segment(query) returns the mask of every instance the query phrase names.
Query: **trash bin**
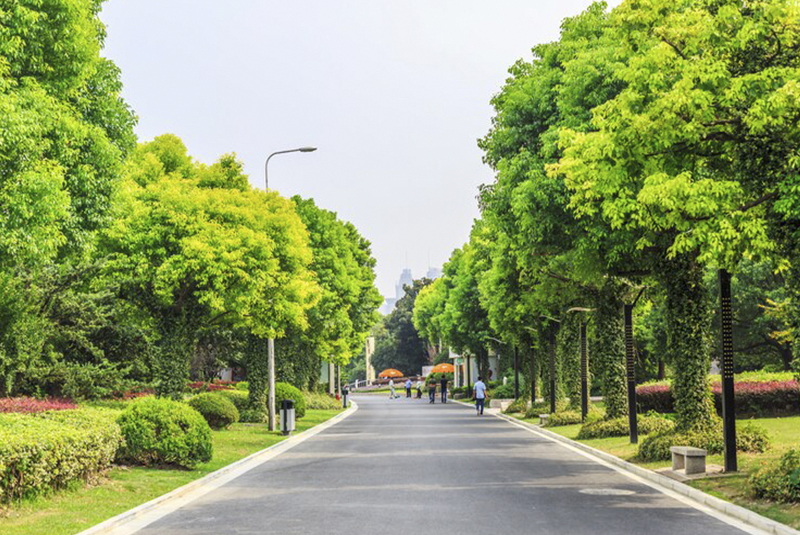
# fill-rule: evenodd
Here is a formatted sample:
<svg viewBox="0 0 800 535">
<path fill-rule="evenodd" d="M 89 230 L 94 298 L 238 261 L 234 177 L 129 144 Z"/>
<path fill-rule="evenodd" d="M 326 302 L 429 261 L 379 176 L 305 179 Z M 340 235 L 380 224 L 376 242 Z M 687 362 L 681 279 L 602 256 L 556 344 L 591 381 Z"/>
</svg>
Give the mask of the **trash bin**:
<svg viewBox="0 0 800 535">
<path fill-rule="evenodd" d="M 294 399 L 285 399 L 281 401 L 280 414 L 280 427 L 283 435 L 288 435 L 295 430 L 295 416 Z"/>
</svg>

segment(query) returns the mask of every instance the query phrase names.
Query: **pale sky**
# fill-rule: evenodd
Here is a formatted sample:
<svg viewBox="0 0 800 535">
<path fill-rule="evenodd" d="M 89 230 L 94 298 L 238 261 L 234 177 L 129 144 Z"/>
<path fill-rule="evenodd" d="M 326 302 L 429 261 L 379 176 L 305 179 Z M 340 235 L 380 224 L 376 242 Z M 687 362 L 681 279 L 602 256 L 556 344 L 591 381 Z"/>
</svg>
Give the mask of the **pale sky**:
<svg viewBox="0 0 800 535">
<path fill-rule="evenodd" d="M 560 21 L 587 8 L 589 0 L 320 0 L 306 1 L 240 0 L 109 0 L 101 13 L 109 32 L 105 52 L 122 70 L 124 96 L 140 117 L 136 133 L 143 142 L 165 132 L 182 137 L 192 155 L 208 164 L 226 152 L 237 152 L 254 186 L 264 188 L 263 162 L 270 152 L 308 145 L 318 146 L 318 152 L 275 156 L 270 163 L 270 186 L 287 196 L 314 197 L 319 204 L 355 224 L 370 241 L 377 261 L 377 286 L 386 297 L 394 295 L 394 285 L 404 267 L 410 267 L 415 278 L 423 276 L 429 266 L 442 266 L 453 249 L 466 242 L 472 221 L 478 214 L 476 199 L 478 184 L 492 182 L 492 171 L 482 163 L 476 140 L 487 133 L 492 115 L 490 99 L 501 88 L 509 67 L 520 58 L 529 59 L 531 46 L 557 39 Z"/>
</svg>

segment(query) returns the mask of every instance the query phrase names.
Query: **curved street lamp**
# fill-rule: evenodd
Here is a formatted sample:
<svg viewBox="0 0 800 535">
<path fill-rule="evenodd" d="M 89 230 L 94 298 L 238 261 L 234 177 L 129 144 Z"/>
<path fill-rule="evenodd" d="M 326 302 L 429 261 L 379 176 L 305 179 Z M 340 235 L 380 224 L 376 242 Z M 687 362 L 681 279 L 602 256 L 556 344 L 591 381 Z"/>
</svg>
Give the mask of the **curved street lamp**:
<svg viewBox="0 0 800 535">
<path fill-rule="evenodd" d="M 274 338 L 268 338 L 268 382 L 269 386 L 268 397 L 268 429 L 274 432 L 276 421 L 275 392 L 275 365 Z M 269 191 L 268 172 L 268 167 L 270 159 L 276 155 L 297 152 L 312 152 L 318 149 L 311 146 L 273 152 L 267 158 L 265 162 L 265 189 Z"/>
</svg>

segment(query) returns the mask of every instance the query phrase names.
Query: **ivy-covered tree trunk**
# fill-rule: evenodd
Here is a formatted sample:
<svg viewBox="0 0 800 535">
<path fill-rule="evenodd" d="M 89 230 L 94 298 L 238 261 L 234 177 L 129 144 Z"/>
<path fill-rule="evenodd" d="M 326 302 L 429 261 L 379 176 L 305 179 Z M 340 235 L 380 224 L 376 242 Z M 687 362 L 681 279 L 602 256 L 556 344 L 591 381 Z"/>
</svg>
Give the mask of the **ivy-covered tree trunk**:
<svg viewBox="0 0 800 535">
<path fill-rule="evenodd" d="M 539 390 L 537 388 L 537 383 L 539 372 L 539 359 L 537 358 L 537 354 L 534 348 L 529 345 L 529 356 L 527 369 L 528 373 L 528 393 L 530 394 L 531 402 L 534 404 L 539 394 Z"/>
<path fill-rule="evenodd" d="M 162 318 L 160 327 L 161 335 L 155 369 L 156 373 L 155 390 L 158 396 L 179 399 L 184 395 L 189 377 L 190 365 L 195 347 L 195 329 L 184 311 Z"/>
<path fill-rule="evenodd" d="M 703 281 L 703 270 L 694 257 L 685 256 L 665 261 L 660 279 L 666 293 L 665 312 L 668 346 L 674 369 L 672 388 L 677 416 L 677 426 L 680 431 L 705 430 L 713 425 L 715 417 L 712 394 L 708 380 L 710 325 L 709 304 Z"/>
<path fill-rule="evenodd" d="M 249 393 L 248 408 L 241 416 L 242 421 L 254 423 L 259 423 L 266 420 L 267 406 L 267 397 L 269 386 L 268 340 L 249 334 L 245 360 L 247 369 L 247 376 Z"/>
<path fill-rule="evenodd" d="M 563 353 L 558 347 L 561 330 L 558 324 L 552 324 L 543 330 L 540 337 L 542 350 L 540 352 L 544 359 L 541 366 L 542 388 L 543 397 L 546 401 L 550 399 L 551 370 L 551 351 L 555 350 L 554 368 L 555 392 L 556 401 L 564 400 L 565 392 L 563 377 L 562 373 L 563 369 L 563 363 L 562 359 Z M 555 348 L 551 347 L 555 341 Z"/>
<path fill-rule="evenodd" d="M 557 339 L 557 359 L 560 366 L 560 374 L 563 386 L 562 390 L 569 399 L 569 405 L 570 409 L 580 408 L 581 396 L 580 342 L 580 317 L 574 314 L 568 314 L 564 317 Z"/>
<path fill-rule="evenodd" d="M 625 368 L 623 360 L 625 354 L 623 306 L 622 295 L 623 291 L 621 282 L 608 278 L 596 297 L 595 332 L 594 354 L 599 370 L 599 378 L 606 408 L 606 417 L 610 419 L 627 415 L 628 411 L 626 397 L 626 383 Z"/>
</svg>

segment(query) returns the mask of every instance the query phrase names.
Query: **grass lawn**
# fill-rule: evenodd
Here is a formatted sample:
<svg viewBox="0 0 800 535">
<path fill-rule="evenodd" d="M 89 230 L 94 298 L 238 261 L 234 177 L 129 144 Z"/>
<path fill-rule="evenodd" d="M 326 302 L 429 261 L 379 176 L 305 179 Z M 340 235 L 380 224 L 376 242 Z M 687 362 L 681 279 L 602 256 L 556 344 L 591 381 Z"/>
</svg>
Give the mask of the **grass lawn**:
<svg viewBox="0 0 800 535">
<path fill-rule="evenodd" d="M 214 455 L 212 461 L 199 465 L 194 470 L 160 469 L 137 467 L 127 468 L 115 467 L 98 484 L 91 486 L 82 485 L 74 489 L 60 492 L 48 497 L 23 502 L 5 511 L 0 519 L 0 532 L 4 535 L 68 535 L 77 533 L 109 518 L 148 501 L 284 439 L 280 433 L 266 431 L 266 424 L 234 424 L 230 429 L 213 432 Z M 308 410 L 304 418 L 297 420 L 297 433 L 301 432 L 327 420 L 341 412 L 336 410 Z"/>
<path fill-rule="evenodd" d="M 750 421 L 767 429 L 772 441 L 772 446 L 767 452 L 760 454 L 738 453 L 739 472 L 733 475 L 722 475 L 691 481 L 688 484 L 703 491 L 754 511 L 767 517 L 788 525 L 796 529 L 800 528 L 800 505 L 779 504 L 753 498 L 749 492 L 747 481 L 749 475 L 761 467 L 780 458 L 788 449 L 800 447 L 800 416 L 777 418 L 765 418 L 750 420 L 738 420 L 739 426 Z M 580 442 L 614 455 L 622 459 L 650 469 L 664 468 L 671 465 L 669 461 L 644 463 L 636 461 L 637 445 L 630 444 L 628 437 L 613 437 L 609 438 L 580 440 Z M 551 427 L 545 428 L 575 441 L 581 425 Z M 724 465 L 723 455 L 710 455 L 707 460 L 708 464 Z M 538 424 L 538 419 L 525 419 L 520 415 L 514 415 L 524 421 Z M 645 437 L 640 436 L 640 441 Z"/>
</svg>

